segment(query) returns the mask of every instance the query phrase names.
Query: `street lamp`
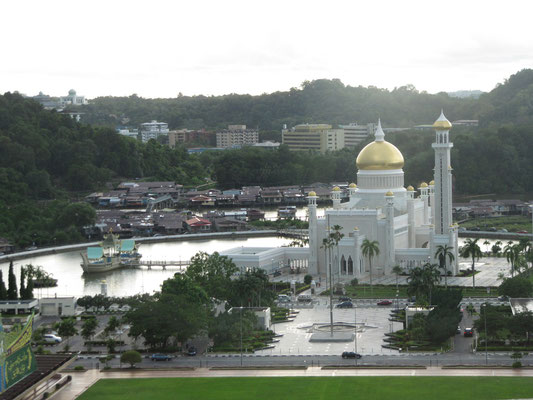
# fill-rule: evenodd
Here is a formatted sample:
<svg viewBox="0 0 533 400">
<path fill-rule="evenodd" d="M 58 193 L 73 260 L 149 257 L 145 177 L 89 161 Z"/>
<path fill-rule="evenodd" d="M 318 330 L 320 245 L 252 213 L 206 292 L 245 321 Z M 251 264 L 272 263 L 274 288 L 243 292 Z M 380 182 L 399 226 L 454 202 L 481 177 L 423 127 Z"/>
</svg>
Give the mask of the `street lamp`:
<svg viewBox="0 0 533 400">
<path fill-rule="evenodd" d="M 487 320 L 486 322 L 487 316 L 486 317 L 487 311 L 487 303 L 483 303 L 484 311 L 484 321 L 485 339 L 485 355 L 486 365 L 488 365 L 488 353 L 487 348 L 488 344 L 487 327 Z"/>
<path fill-rule="evenodd" d="M 357 326 L 356 319 L 357 321 L 356 311 L 357 307 L 356 306 L 355 299 L 354 301 L 354 349 L 355 355 L 354 359 L 355 361 L 355 365 L 357 365 Z"/>
<path fill-rule="evenodd" d="M 243 365 L 243 333 L 242 318 L 242 314 L 243 306 L 239 307 L 240 311 L 240 362 L 241 368 Z"/>
</svg>

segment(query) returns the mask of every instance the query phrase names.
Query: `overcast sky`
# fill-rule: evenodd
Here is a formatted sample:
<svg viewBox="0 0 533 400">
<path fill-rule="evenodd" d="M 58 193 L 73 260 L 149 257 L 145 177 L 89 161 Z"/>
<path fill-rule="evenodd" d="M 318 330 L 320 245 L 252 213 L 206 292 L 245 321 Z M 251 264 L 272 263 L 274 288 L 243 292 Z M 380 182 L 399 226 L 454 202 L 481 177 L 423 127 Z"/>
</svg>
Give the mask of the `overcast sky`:
<svg viewBox="0 0 533 400">
<path fill-rule="evenodd" d="M 52 95 L 65 95 L 71 87 L 89 98 L 105 95 L 129 95 L 135 93 L 144 97 L 174 97 L 180 92 L 186 95 L 240 93 L 260 94 L 297 87 L 305 80 L 324 78 L 340 78 L 345 84 L 392 88 L 408 84 L 429 92 L 479 89 L 488 91 L 515 72 L 533 66 L 533 1 L 385 1 L 367 0 L 335 1 L 179 0 L 169 1 L 152 0 L 30 1 L 0 1 L 0 93 L 14 90 L 33 96 L 40 91 Z"/>
</svg>

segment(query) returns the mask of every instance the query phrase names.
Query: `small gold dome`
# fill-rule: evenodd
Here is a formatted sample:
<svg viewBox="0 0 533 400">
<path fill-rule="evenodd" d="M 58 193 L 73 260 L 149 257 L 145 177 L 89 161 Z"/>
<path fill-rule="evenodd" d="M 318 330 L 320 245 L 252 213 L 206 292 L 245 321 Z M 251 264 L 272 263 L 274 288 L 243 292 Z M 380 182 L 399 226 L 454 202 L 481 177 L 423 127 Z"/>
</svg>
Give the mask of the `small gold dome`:
<svg viewBox="0 0 533 400">
<path fill-rule="evenodd" d="M 356 161 L 357 168 L 360 170 L 384 170 L 401 169 L 404 165 L 404 159 L 402 153 L 392 144 L 386 141 L 374 141 L 363 148 L 359 154 Z"/>
<path fill-rule="evenodd" d="M 435 121 L 433 125 L 432 125 L 434 129 L 439 130 L 449 130 L 452 128 L 452 124 L 447 119 L 444 115 L 443 111 L 441 111 L 439 118 Z"/>
<path fill-rule="evenodd" d="M 432 179 L 429 183 L 430 186 L 434 186 L 435 185 L 435 181 L 433 180 Z"/>
<path fill-rule="evenodd" d="M 354 231 L 358 231 L 359 229 L 356 225 L 354 228 Z"/>
<path fill-rule="evenodd" d="M 310 196 L 315 196 L 316 198 L 316 192 L 314 191 L 310 191 L 308 195 L 308 196 L 312 197 Z"/>
<path fill-rule="evenodd" d="M 407 191 L 414 191 L 414 187 L 410 185 L 407 187 Z"/>
<path fill-rule="evenodd" d="M 334 192 L 337 192 L 342 190 L 337 186 L 336 185 L 333 189 Z"/>
<path fill-rule="evenodd" d="M 390 197 L 390 196 L 394 196 L 394 193 L 390 191 L 388 191 L 385 195 L 385 196 Z"/>
<path fill-rule="evenodd" d="M 429 185 L 425 182 L 423 182 L 420 184 L 420 188 L 427 188 L 428 186 Z"/>
<path fill-rule="evenodd" d="M 353 189 L 357 188 L 357 185 L 354 183 L 350 183 L 349 188 Z"/>
</svg>

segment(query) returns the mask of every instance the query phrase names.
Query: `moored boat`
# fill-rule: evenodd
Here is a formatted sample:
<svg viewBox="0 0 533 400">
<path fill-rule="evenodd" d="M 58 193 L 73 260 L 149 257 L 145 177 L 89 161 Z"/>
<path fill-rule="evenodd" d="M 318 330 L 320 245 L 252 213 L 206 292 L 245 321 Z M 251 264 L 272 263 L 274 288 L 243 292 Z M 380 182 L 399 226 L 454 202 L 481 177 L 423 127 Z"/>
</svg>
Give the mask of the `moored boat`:
<svg viewBox="0 0 533 400">
<path fill-rule="evenodd" d="M 104 241 L 97 247 L 88 247 L 86 253 L 81 253 L 82 259 L 81 265 L 84 273 L 106 272 L 129 266 L 138 266 L 141 255 L 138 251 L 138 246 L 133 239 L 120 240 L 117 235 L 110 233 L 104 237 Z"/>
</svg>

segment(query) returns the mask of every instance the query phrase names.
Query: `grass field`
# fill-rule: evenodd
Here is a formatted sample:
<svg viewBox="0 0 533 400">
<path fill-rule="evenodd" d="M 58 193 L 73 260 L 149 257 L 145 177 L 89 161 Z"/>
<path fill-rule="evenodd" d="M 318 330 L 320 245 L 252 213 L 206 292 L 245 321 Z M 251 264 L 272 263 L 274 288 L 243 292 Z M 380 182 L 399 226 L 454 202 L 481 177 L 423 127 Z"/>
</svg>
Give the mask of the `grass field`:
<svg viewBox="0 0 533 400">
<path fill-rule="evenodd" d="M 181 399 L 192 400 L 316 400 L 345 399 L 384 400 L 442 400 L 513 399 L 533 397 L 533 378 L 511 377 L 299 377 L 259 378 L 152 378 L 130 379 L 101 379 L 78 399 L 83 400 L 95 399 L 132 400 L 142 399 L 161 400 Z"/>
<path fill-rule="evenodd" d="M 353 298 L 369 298 L 382 299 L 387 298 L 394 301 L 396 294 L 396 285 L 374 285 L 373 289 L 373 293 L 372 295 L 370 285 L 362 284 L 355 286 L 345 286 L 346 296 Z M 477 287 L 474 289 L 470 287 L 461 287 L 463 293 L 463 297 L 494 297 L 498 296 L 497 290 L 491 290 L 488 294 L 485 287 Z M 407 286 L 403 285 L 399 285 L 399 298 L 407 298 Z M 320 296 L 329 296 L 329 291 L 323 291 Z M 440 283 L 440 287 L 444 287 L 444 279 L 443 277 Z M 451 287 L 449 288 L 457 289 L 460 287 Z"/>
</svg>

